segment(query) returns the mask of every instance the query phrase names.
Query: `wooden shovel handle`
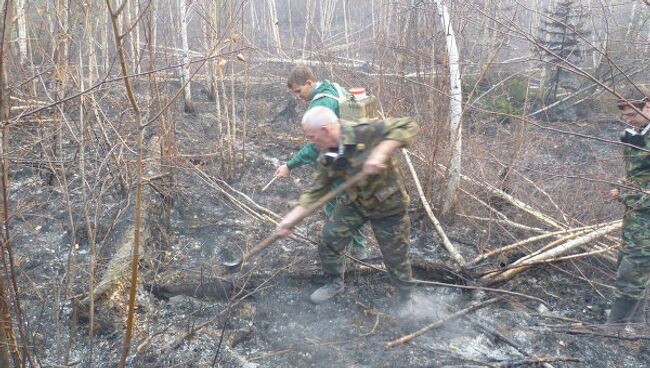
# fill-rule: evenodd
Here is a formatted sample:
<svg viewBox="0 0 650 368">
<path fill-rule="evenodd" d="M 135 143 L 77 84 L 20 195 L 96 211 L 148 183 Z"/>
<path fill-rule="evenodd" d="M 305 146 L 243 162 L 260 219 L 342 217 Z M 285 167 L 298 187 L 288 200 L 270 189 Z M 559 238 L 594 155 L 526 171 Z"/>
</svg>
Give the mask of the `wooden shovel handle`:
<svg viewBox="0 0 650 368">
<path fill-rule="evenodd" d="M 333 190 L 329 192 L 307 208 L 306 212 L 293 223 L 291 227 L 295 226 L 322 207 L 328 202 L 346 190 L 352 187 L 368 175 L 360 171 L 342 184 Z M 242 256 L 242 264 L 248 260 L 248 259 L 266 248 L 281 237 L 275 232 L 274 233 L 258 243 L 255 247 L 251 249 Z"/>
</svg>

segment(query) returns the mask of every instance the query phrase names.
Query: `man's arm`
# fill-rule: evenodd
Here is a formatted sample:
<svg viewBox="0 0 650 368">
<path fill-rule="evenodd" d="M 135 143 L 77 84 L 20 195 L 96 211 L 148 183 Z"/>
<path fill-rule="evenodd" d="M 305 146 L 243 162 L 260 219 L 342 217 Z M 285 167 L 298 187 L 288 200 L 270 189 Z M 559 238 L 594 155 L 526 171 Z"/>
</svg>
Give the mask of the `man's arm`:
<svg viewBox="0 0 650 368">
<path fill-rule="evenodd" d="M 316 162 L 319 154 L 318 148 L 314 145 L 310 143 L 302 147 L 287 163 L 280 166 L 276 169 L 275 176 L 285 178 L 290 176 L 290 171 L 295 168 Z"/>
<path fill-rule="evenodd" d="M 364 163 L 363 168 L 363 172 L 370 175 L 378 174 L 387 168 L 386 162 L 390 156 L 394 153 L 394 151 L 404 145 L 402 142 L 394 140 L 384 140 L 379 143 L 372 151 Z"/>
<path fill-rule="evenodd" d="M 364 163 L 363 170 L 366 174 L 372 175 L 379 174 L 387 167 L 386 162 L 391 155 L 399 148 L 410 144 L 414 136 L 417 132 L 418 128 L 417 124 L 410 118 L 392 118 L 383 120 L 383 140 L 379 142 L 372 151 Z"/>
<path fill-rule="evenodd" d="M 282 237 L 286 237 L 291 234 L 293 228 L 298 221 L 307 215 L 308 209 L 302 205 L 298 205 L 291 210 L 280 222 L 276 228 L 276 233 Z"/>
</svg>

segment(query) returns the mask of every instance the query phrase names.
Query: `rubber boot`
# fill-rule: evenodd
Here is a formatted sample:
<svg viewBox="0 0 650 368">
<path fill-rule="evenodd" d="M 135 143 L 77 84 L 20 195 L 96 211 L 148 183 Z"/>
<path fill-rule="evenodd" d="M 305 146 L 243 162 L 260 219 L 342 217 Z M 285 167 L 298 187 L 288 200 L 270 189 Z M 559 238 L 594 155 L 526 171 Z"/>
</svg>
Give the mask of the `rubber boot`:
<svg viewBox="0 0 650 368">
<path fill-rule="evenodd" d="M 641 324 L 645 324 L 646 322 L 645 310 L 646 302 L 645 298 L 641 299 L 636 307 L 636 309 L 633 314 L 631 320 L 632 323 Z"/>
<path fill-rule="evenodd" d="M 332 298 L 336 295 L 340 293 L 344 290 L 344 281 L 343 277 L 339 276 L 331 276 L 326 284 L 315 291 L 310 295 L 310 300 L 315 304 L 319 304 L 324 302 Z"/>
<path fill-rule="evenodd" d="M 637 299 L 635 299 L 624 297 L 617 297 L 614 302 L 612 306 L 610 314 L 607 320 L 607 325 L 621 325 L 622 327 L 629 322 L 630 322 L 636 311 L 641 301 Z"/>
<path fill-rule="evenodd" d="M 413 299 L 413 293 L 414 285 L 411 283 L 397 280 L 393 280 L 397 293 L 397 299 L 396 308 L 411 310 L 414 302 Z"/>
</svg>

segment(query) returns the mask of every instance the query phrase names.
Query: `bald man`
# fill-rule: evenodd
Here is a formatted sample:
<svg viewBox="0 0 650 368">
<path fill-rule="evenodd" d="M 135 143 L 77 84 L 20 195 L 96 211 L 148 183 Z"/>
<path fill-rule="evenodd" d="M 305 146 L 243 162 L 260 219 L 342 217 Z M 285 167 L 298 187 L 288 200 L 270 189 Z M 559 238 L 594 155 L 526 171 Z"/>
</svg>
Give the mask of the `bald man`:
<svg viewBox="0 0 650 368">
<path fill-rule="evenodd" d="M 313 71 L 309 66 L 303 65 L 297 65 L 291 71 L 287 80 L 287 86 L 294 94 L 298 98 L 303 101 L 308 103 L 307 110 L 318 106 L 322 106 L 331 109 L 338 117 L 340 116 L 339 101 L 340 94 L 347 95 L 346 91 L 335 84 L 325 80 L 321 80 L 317 79 Z M 309 143 L 305 145 L 285 163 L 279 166 L 275 173 L 276 177 L 286 178 L 290 176 L 291 171 L 295 168 L 307 165 L 314 165 L 318 159 L 319 151 L 315 145 Z M 369 248 L 366 239 L 367 229 L 361 228 L 353 237 L 349 247 L 350 253 L 355 257 L 362 260 L 369 258 Z M 324 206 L 324 212 L 328 218 L 331 214 L 336 204 L 337 199 L 333 199 Z M 332 181 L 333 189 L 341 184 L 341 180 Z"/>
<path fill-rule="evenodd" d="M 302 120 L 302 127 L 307 137 L 320 151 L 319 166 L 313 183 L 300 197 L 299 204 L 286 215 L 275 230 L 281 236 L 289 235 L 297 219 L 306 213 L 307 208 L 328 192 L 334 180 L 345 180 L 361 171 L 369 175 L 355 187 L 345 192 L 345 198 L 338 201 L 323 229 L 319 249 L 321 266 L 327 278 L 326 284 L 312 293 L 310 297 L 312 302 L 318 304 L 330 299 L 344 290 L 345 257 L 341 254 L 352 237 L 364 223 L 369 222 L 374 232 L 391 279 L 397 289 L 402 300 L 409 300 L 412 287 L 412 275 L 409 257 L 409 246 L 410 224 L 407 212 L 409 199 L 400 174 L 392 156 L 396 149 L 410 144 L 417 131 L 417 124 L 408 118 L 388 119 L 368 123 L 340 121 L 332 110 L 324 107 L 314 107 L 306 112 Z"/>
</svg>

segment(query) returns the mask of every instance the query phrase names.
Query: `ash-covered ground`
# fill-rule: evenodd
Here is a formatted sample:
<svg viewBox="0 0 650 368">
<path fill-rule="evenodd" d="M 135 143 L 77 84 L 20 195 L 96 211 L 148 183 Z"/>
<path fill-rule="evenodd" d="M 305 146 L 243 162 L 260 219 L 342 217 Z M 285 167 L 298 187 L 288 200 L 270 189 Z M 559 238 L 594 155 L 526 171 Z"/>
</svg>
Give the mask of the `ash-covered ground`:
<svg viewBox="0 0 650 368">
<path fill-rule="evenodd" d="M 251 112 L 246 160 L 226 183 L 208 184 L 191 168 L 176 172 L 179 185 L 172 215 L 173 243 L 170 260 L 155 270 L 142 268 L 143 286 L 138 292 L 137 323 L 128 363 L 132 367 L 405 367 L 540 366 L 545 359 L 553 367 L 643 367 L 650 362 L 648 339 L 625 339 L 563 333 L 581 324 L 602 323 L 611 295 L 613 265 L 600 260 L 539 266 L 502 285 L 495 286 L 540 298 L 546 303 L 504 294 L 451 287 L 418 286 L 412 305 L 399 304 L 385 273 L 350 261 L 344 293 L 322 305 L 312 305 L 307 296 L 322 283 L 316 247 L 308 241 L 282 240 L 262 252 L 240 270 L 222 278 L 223 292 L 204 297 L 190 297 L 196 285 L 210 285 L 223 268 L 221 264 L 271 234 L 275 226 L 246 212 L 214 184 L 261 214 L 263 209 L 252 207 L 243 194 L 259 205 L 281 215 L 294 205 L 301 190 L 309 185 L 312 168 L 295 169 L 291 178 L 274 182 L 265 192 L 261 191 L 279 164 L 305 143 L 296 123 L 302 109 L 294 110 L 290 94 L 280 86 L 266 86 L 251 95 L 264 99 L 264 107 Z M 42 366 L 61 366 L 67 350 L 69 366 L 88 366 L 92 348 L 93 366 L 116 367 L 122 347 L 123 323 L 116 321 L 117 328 L 100 330 L 91 343 L 84 322 L 76 323 L 70 301 L 65 299 L 65 285 L 61 285 L 70 250 L 62 192 L 46 187 L 36 171 L 24 167 L 13 174 L 13 198 L 40 205 L 22 207 L 12 226 L 22 307 L 33 344 L 35 364 Z M 474 285 L 473 272 L 450 272 L 457 269 L 419 207 L 417 193 L 411 192 L 412 253 L 416 278 L 462 285 Z M 480 244 L 506 242 L 507 236 L 494 229 L 488 236 L 480 224 L 465 222 L 462 218 L 444 227 L 455 246 L 468 260 L 476 256 Z M 213 106 L 201 101 L 198 114 L 179 120 L 177 129 L 206 133 L 178 143 L 181 150 L 198 154 L 215 136 Z M 570 136 L 556 141 L 556 151 L 533 144 L 527 164 L 532 173 L 546 165 L 562 166 L 574 158 Z M 500 301 L 436 327 L 407 343 L 386 349 L 385 344 L 475 304 L 482 303 L 496 296 Z M 575 145 L 583 162 L 609 160 L 615 165 L 618 151 L 585 149 Z M 323 214 L 314 215 L 299 227 L 306 238 L 317 241 Z M 200 168 L 214 178 L 220 177 L 219 167 L 208 160 Z M 81 265 L 88 263 L 88 248 L 82 239 L 76 257 Z M 151 285 L 165 285 L 182 291 L 165 295 L 151 292 Z M 373 244 L 370 263 L 381 268 L 379 249 Z M 110 257 L 111 249 L 103 249 L 104 261 Z M 552 133 L 537 131 L 530 139 Z M 127 226 L 116 226 L 114 238 Z M 86 277 L 81 266 L 77 278 Z M 82 294 L 83 283 L 73 289 Z M 613 219 L 621 214 L 609 211 Z M 499 267 L 496 260 L 487 267 Z"/>
</svg>

